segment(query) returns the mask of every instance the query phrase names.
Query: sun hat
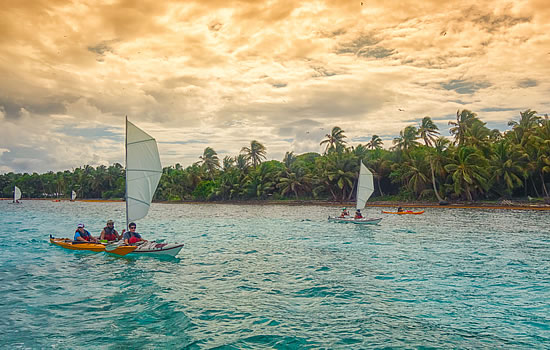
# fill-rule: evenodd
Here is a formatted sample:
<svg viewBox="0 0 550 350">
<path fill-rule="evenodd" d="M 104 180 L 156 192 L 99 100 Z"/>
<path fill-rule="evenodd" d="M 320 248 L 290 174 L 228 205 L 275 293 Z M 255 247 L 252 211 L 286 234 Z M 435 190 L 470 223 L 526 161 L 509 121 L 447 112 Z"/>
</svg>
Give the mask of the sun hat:
<svg viewBox="0 0 550 350">
<path fill-rule="evenodd" d="M 82 223 L 79 223 L 78 226 L 78 228 L 83 228 L 86 226 Z"/>
</svg>

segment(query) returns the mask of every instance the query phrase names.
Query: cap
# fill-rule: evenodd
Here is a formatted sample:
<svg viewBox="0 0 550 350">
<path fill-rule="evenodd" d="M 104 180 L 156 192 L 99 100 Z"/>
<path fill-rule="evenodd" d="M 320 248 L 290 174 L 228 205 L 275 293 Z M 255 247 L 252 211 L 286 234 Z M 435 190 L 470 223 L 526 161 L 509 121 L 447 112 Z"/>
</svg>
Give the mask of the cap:
<svg viewBox="0 0 550 350">
<path fill-rule="evenodd" d="M 84 224 L 80 223 L 78 224 L 78 228 L 83 228 L 86 226 Z"/>
<path fill-rule="evenodd" d="M 107 224 L 114 224 L 114 221 L 113 220 L 109 220 L 108 219 Z"/>
</svg>

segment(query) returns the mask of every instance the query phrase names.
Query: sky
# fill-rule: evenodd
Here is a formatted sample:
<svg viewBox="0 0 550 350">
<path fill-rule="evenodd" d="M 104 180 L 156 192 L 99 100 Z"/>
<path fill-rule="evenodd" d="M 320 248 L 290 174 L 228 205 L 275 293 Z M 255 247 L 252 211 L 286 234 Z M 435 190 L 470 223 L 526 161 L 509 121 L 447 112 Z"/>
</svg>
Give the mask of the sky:
<svg viewBox="0 0 550 350">
<path fill-rule="evenodd" d="M 417 125 L 424 116 L 431 116 L 445 137 L 458 109 L 470 109 L 492 128 L 508 130 L 507 121 L 519 119 L 519 112 L 530 108 L 541 114 L 550 113 L 550 5 L 547 0 L 484 1 L 454 0 L 348 1 L 252 0 L 144 1 L 6 0 L 0 10 L 0 173 L 71 170 L 84 165 L 124 164 L 124 116 L 157 139 L 163 167 L 179 163 L 186 166 L 198 161 L 206 147 L 212 147 L 220 157 L 235 156 L 254 139 L 265 145 L 268 159 L 282 160 L 285 153 L 323 152 L 319 143 L 335 125 L 343 128 L 349 145 L 365 144 L 375 134 L 383 138 L 385 148 L 391 147 L 393 138 L 408 125 Z"/>
</svg>

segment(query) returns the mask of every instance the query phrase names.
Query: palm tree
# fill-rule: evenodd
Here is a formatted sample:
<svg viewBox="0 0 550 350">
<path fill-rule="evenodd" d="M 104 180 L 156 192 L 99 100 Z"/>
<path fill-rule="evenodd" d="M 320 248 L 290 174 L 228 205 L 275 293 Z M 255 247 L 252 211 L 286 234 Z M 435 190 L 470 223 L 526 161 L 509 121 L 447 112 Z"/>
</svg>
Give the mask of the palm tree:
<svg viewBox="0 0 550 350">
<path fill-rule="evenodd" d="M 301 177 L 297 174 L 293 172 L 285 172 L 283 176 L 279 180 L 277 186 L 281 191 L 281 195 L 285 196 L 288 193 L 292 191 L 295 195 L 295 198 L 298 199 L 298 193 L 302 191 L 306 191 L 310 189 L 310 179 L 307 175 Z"/>
<path fill-rule="evenodd" d="M 371 139 L 367 144 L 366 147 L 371 150 L 380 149 L 382 148 L 383 142 L 381 138 L 377 135 L 373 135 Z"/>
<path fill-rule="evenodd" d="M 418 132 L 415 126 L 408 126 L 400 132 L 400 136 L 393 140 L 394 145 L 394 149 L 405 151 L 411 150 L 411 149 L 420 145 L 416 140 L 418 139 Z"/>
<path fill-rule="evenodd" d="M 487 169 L 487 160 L 474 148 L 469 146 L 465 146 L 459 148 L 455 159 L 449 164 L 445 165 L 445 170 L 450 173 L 453 181 L 455 194 L 460 195 L 465 194 L 468 200 L 472 202 L 472 193 L 475 192 L 476 188 L 482 192 L 488 189 L 488 181 L 489 175 Z"/>
<path fill-rule="evenodd" d="M 528 138 L 531 134 L 534 128 L 540 124 L 541 120 L 541 116 L 536 116 L 537 112 L 529 109 L 523 112 L 520 112 L 520 118 L 519 122 L 513 121 L 508 122 L 508 126 L 511 126 L 514 133 L 515 138 L 515 142 L 519 144 L 525 144 Z"/>
<path fill-rule="evenodd" d="M 347 137 L 344 134 L 344 130 L 337 126 L 334 126 L 330 134 L 326 134 L 325 136 L 326 138 L 320 142 L 321 147 L 322 146 L 326 144 L 326 147 L 324 153 L 325 154 L 330 150 L 335 150 L 342 146 L 347 142 L 343 139 Z"/>
<path fill-rule="evenodd" d="M 448 158 L 447 153 L 450 141 L 444 137 L 438 137 L 434 142 L 434 147 L 430 149 L 429 159 L 430 163 L 430 168 L 432 180 L 432 184 L 434 192 L 437 198 L 440 203 L 445 200 L 440 196 L 436 183 L 436 174 L 442 179 L 446 174 L 444 167 L 444 165 Z"/>
<path fill-rule="evenodd" d="M 210 147 L 206 147 L 203 152 L 203 155 L 198 158 L 202 159 L 198 162 L 201 163 L 203 168 L 207 174 L 208 174 L 213 181 L 215 171 L 220 167 L 219 159 L 215 150 Z"/>
<path fill-rule="evenodd" d="M 255 140 L 254 139 L 251 143 L 250 147 L 242 147 L 241 152 L 245 154 L 247 158 L 247 160 L 251 161 L 253 166 L 255 167 L 261 163 L 263 158 L 264 161 L 266 158 L 266 148 L 262 144 Z"/>
<path fill-rule="evenodd" d="M 504 190 L 508 195 L 512 194 L 512 190 L 517 187 L 521 187 L 523 184 L 522 177 L 526 178 L 526 171 L 517 156 L 519 152 L 514 152 L 513 148 L 504 141 L 501 141 L 496 144 L 490 159 L 490 172 L 492 175 L 491 180 L 498 185 L 504 186 Z"/>
<path fill-rule="evenodd" d="M 288 170 L 290 168 L 296 159 L 296 157 L 292 151 L 290 152 L 286 152 L 284 157 L 283 162 Z"/>
<path fill-rule="evenodd" d="M 420 138 L 424 140 L 426 146 L 431 147 L 436 137 L 439 133 L 437 125 L 433 122 L 429 116 L 425 116 L 422 120 L 419 126 L 418 131 Z"/>
<path fill-rule="evenodd" d="M 455 135 L 455 144 L 462 146 L 465 140 L 466 134 L 474 122 L 477 118 L 477 114 L 465 109 L 461 111 L 457 109 L 456 118 L 456 122 L 449 122 L 448 124 L 452 126 L 449 131 L 451 135 Z"/>
</svg>

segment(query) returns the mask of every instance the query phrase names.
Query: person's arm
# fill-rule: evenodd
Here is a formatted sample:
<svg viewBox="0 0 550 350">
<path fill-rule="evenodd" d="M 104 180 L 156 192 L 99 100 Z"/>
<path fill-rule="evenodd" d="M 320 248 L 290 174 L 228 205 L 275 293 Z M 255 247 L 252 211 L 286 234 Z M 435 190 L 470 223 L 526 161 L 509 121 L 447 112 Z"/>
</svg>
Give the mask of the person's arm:
<svg viewBox="0 0 550 350">
<path fill-rule="evenodd" d="M 105 238 L 105 229 L 103 229 L 100 234 L 100 240 L 104 240 Z"/>
<path fill-rule="evenodd" d="M 77 237 L 75 233 L 75 241 L 81 241 L 86 242 L 86 241 L 85 239 L 81 237 L 80 233 L 79 232 Z"/>
<path fill-rule="evenodd" d="M 126 231 L 124 228 L 122 232 L 122 236 L 123 238 L 124 244 L 129 245 L 130 245 L 129 241 L 130 235 L 126 235 Z"/>
<path fill-rule="evenodd" d="M 117 239 L 118 240 L 122 239 L 122 235 L 120 234 L 115 230 L 113 230 L 115 235 Z"/>
</svg>

